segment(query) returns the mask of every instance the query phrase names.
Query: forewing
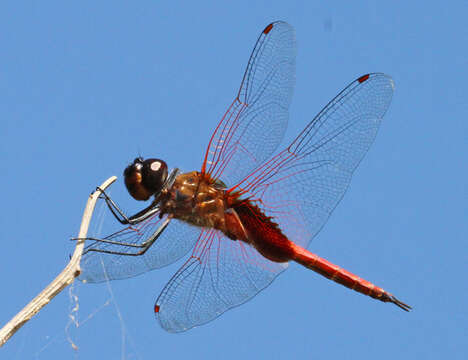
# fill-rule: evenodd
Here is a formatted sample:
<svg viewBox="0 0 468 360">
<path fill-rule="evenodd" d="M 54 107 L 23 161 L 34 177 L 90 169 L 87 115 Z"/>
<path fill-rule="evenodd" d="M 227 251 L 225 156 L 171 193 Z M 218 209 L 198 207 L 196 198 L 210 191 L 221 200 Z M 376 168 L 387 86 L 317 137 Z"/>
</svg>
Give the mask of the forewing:
<svg viewBox="0 0 468 360">
<path fill-rule="evenodd" d="M 289 239 L 306 248 L 310 241 L 320 230 L 344 194 L 349 184 L 352 174 L 374 140 L 382 119 L 390 104 L 394 87 L 392 79 L 384 74 L 375 73 L 362 76 L 350 84 L 321 111 L 306 127 L 290 146 L 259 168 L 244 181 L 229 191 L 240 191 L 254 200 L 259 198 L 258 205 L 279 224 L 281 229 Z"/>
<path fill-rule="evenodd" d="M 261 256 L 254 248 L 242 242 L 229 239 L 216 230 L 204 230 L 199 239 L 191 256 L 166 285 L 157 300 L 155 306 L 156 315 L 162 327 L 169 332 L 181 332 L 210 321 L 229 309 L 241 304 L 250 299 L 271 283 L 276 276 L 287 267 L 288 263 L 274 263 Z"/>
<path fill-rule="evenodd" d="M 86 252 L 81 261 L 82 272 L 79 279 L 89 282 L 98 282 L 115 279 L 122 279 L 132 277 L 150 270 L 160 268 L 175 262 L 191 250 L 199 236 L 201 230 L 176 219 L 172 219 L 169 224 L 148 250 L 141 256 L 130 256 L 141 249 L 135 247 L 92 241 L 85 248 Z M 160 219 L 158 213 L 156 215 L 135 226 L 129 226 L 103 239 L 137 245 L 147 240 L 166 219 L 166 217 Z M 101 251 L 123 252 L 127 255 L 119 255 L 100 252 Z M 100 250 L 99 253 L 90 249 Z"/>
<path fill-rule="evenodd" d="M 276 22 L 267 26 L 260 35 L 250 57 L 241 85 L 238 95 L 230 106 L 215 130 L 208 145 L 201 173 L 208 173 L 212 178 L 219 179 L 230 184 L 236 184 L 271 155 L 277 147 L 282 139 L 288 122 L 288 111 L 292 96 L 295 82 L 295 68 L 296 46 L 294 28 L 285 22 Z"/>
</svg>

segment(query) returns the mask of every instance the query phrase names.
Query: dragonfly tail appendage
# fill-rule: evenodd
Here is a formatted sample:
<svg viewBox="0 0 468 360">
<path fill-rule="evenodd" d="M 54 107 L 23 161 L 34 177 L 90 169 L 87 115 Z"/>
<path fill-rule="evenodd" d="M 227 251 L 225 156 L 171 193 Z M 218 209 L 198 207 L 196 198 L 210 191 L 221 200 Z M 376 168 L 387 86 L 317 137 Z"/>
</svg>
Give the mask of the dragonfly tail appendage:
<svg viewBox="0 0 468 360">
<path fill-rule="evenodd" d="M 390 302 L 394 304 L 405 311 L 409 312 L 412 308 L 412 307 L 405 303 L 404 303 L 391 294 L 386 292 L 385 291 L 381 298 L 378 299 L 384 302 Z"/>
</svg>

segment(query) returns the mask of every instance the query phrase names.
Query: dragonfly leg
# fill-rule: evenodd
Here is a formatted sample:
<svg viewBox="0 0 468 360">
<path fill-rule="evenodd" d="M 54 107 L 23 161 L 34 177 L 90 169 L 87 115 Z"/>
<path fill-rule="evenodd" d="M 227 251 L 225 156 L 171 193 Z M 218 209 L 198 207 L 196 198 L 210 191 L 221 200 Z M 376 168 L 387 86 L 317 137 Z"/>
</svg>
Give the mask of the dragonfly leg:
<svg viewBox="0 0 468 360">
<path fill-rule="evenodd" d="M 129 243 L 121 241 L 111 240 L 107 238 L 102 239 L 98 238 L 91 237 L 83 238 L 73 238 L 70 240 L 90 240 L 95 242 L 84 249 L 83 255 L 84 255 L 90 252 L 96 252 L 116 255 L 133 256 L 139 256 L 144 254 L 153 244 L 159 237 L 167 227 L 171 219 L 172 218 L 168 217 L 164 221 L 146 240 L 139 244 Z M 97 243 L 101 243 L 108 244 L 125 247 L 130 247 L 135 249 L 135 252 L 127 252 L 121 251 L 109 250 L 98 248 L 92 247 Z"/>
<path fill-rule="evenodd" d="M 104 199 L 109 209 L 118 222 L 124 225 L 132 225 L 137 224 L 143 221 L 153 215 L 159 211 L 159 206 L 153 202 L 147 207 L 134 215 L 127 217 L 125 214 L 115 202 L 114 200 L 110 198 L 103 189 L 97 187 L 97 190 L 101 192 L 100 198 Z"/>
</svg>

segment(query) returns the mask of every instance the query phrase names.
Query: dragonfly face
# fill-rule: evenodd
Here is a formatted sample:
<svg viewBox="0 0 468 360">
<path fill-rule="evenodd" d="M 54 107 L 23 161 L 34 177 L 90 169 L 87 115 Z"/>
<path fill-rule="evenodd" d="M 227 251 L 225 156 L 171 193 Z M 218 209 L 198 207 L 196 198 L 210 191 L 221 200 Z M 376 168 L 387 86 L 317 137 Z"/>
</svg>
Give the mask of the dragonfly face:
<svg viewBox="0 0 468 360">
<path fill-rule="evenodd" d="M 168 173 L 167 164 L 162 160 L 153 158 L 145 160 L 138 156 L 124 171 L 124 178 L 126 187 L 131 196 L 137 200 L 146 201 L 154 194 L 160 192 L 167 179 Z"/>
</svg>

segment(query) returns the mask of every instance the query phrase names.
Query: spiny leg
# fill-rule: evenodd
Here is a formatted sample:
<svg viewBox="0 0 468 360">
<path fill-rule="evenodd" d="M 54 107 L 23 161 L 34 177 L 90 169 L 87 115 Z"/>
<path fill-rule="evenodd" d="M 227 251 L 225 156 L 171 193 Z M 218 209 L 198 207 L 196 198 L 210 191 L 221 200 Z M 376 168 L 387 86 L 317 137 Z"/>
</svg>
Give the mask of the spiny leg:
<svg viewBox="0 0 468 360">
<path fill-rule="evenodd" d="M 150 217 L 159 211 L 159 206 L 154 202 L 144 209 L 140 211 L 134 215 L 127 217 L 123 211 L 119 207 L 114 200 L 109 197 L 101 188 L 97 187 L 97 190 L 101 192 L 100 198 L 104 199 L 109 209 L 118 222 L 124 225 L 134 225 L 139 223 Z"/>
<path fill-rule="evenodd" d="M 107 239 L 103 239 L 91 237 L 83 238 L 73 238 L 70 240 L 89 240 L 101 243 L 133 248 L 142 250 L 134 252 L 124 252 L 97 248 L 89 247 L 84 250 L 83 255 L 84 255 L 90 252 L 94 252 L 110 254 L 116 255 L 133 256 L 139 256 L 144 254 L 153 244 L 159 237 L 167 227 L 172 218 L 168 216 L 164 221 L 145 241 L 139 244 L 130 243 Z"/>
</svg>

